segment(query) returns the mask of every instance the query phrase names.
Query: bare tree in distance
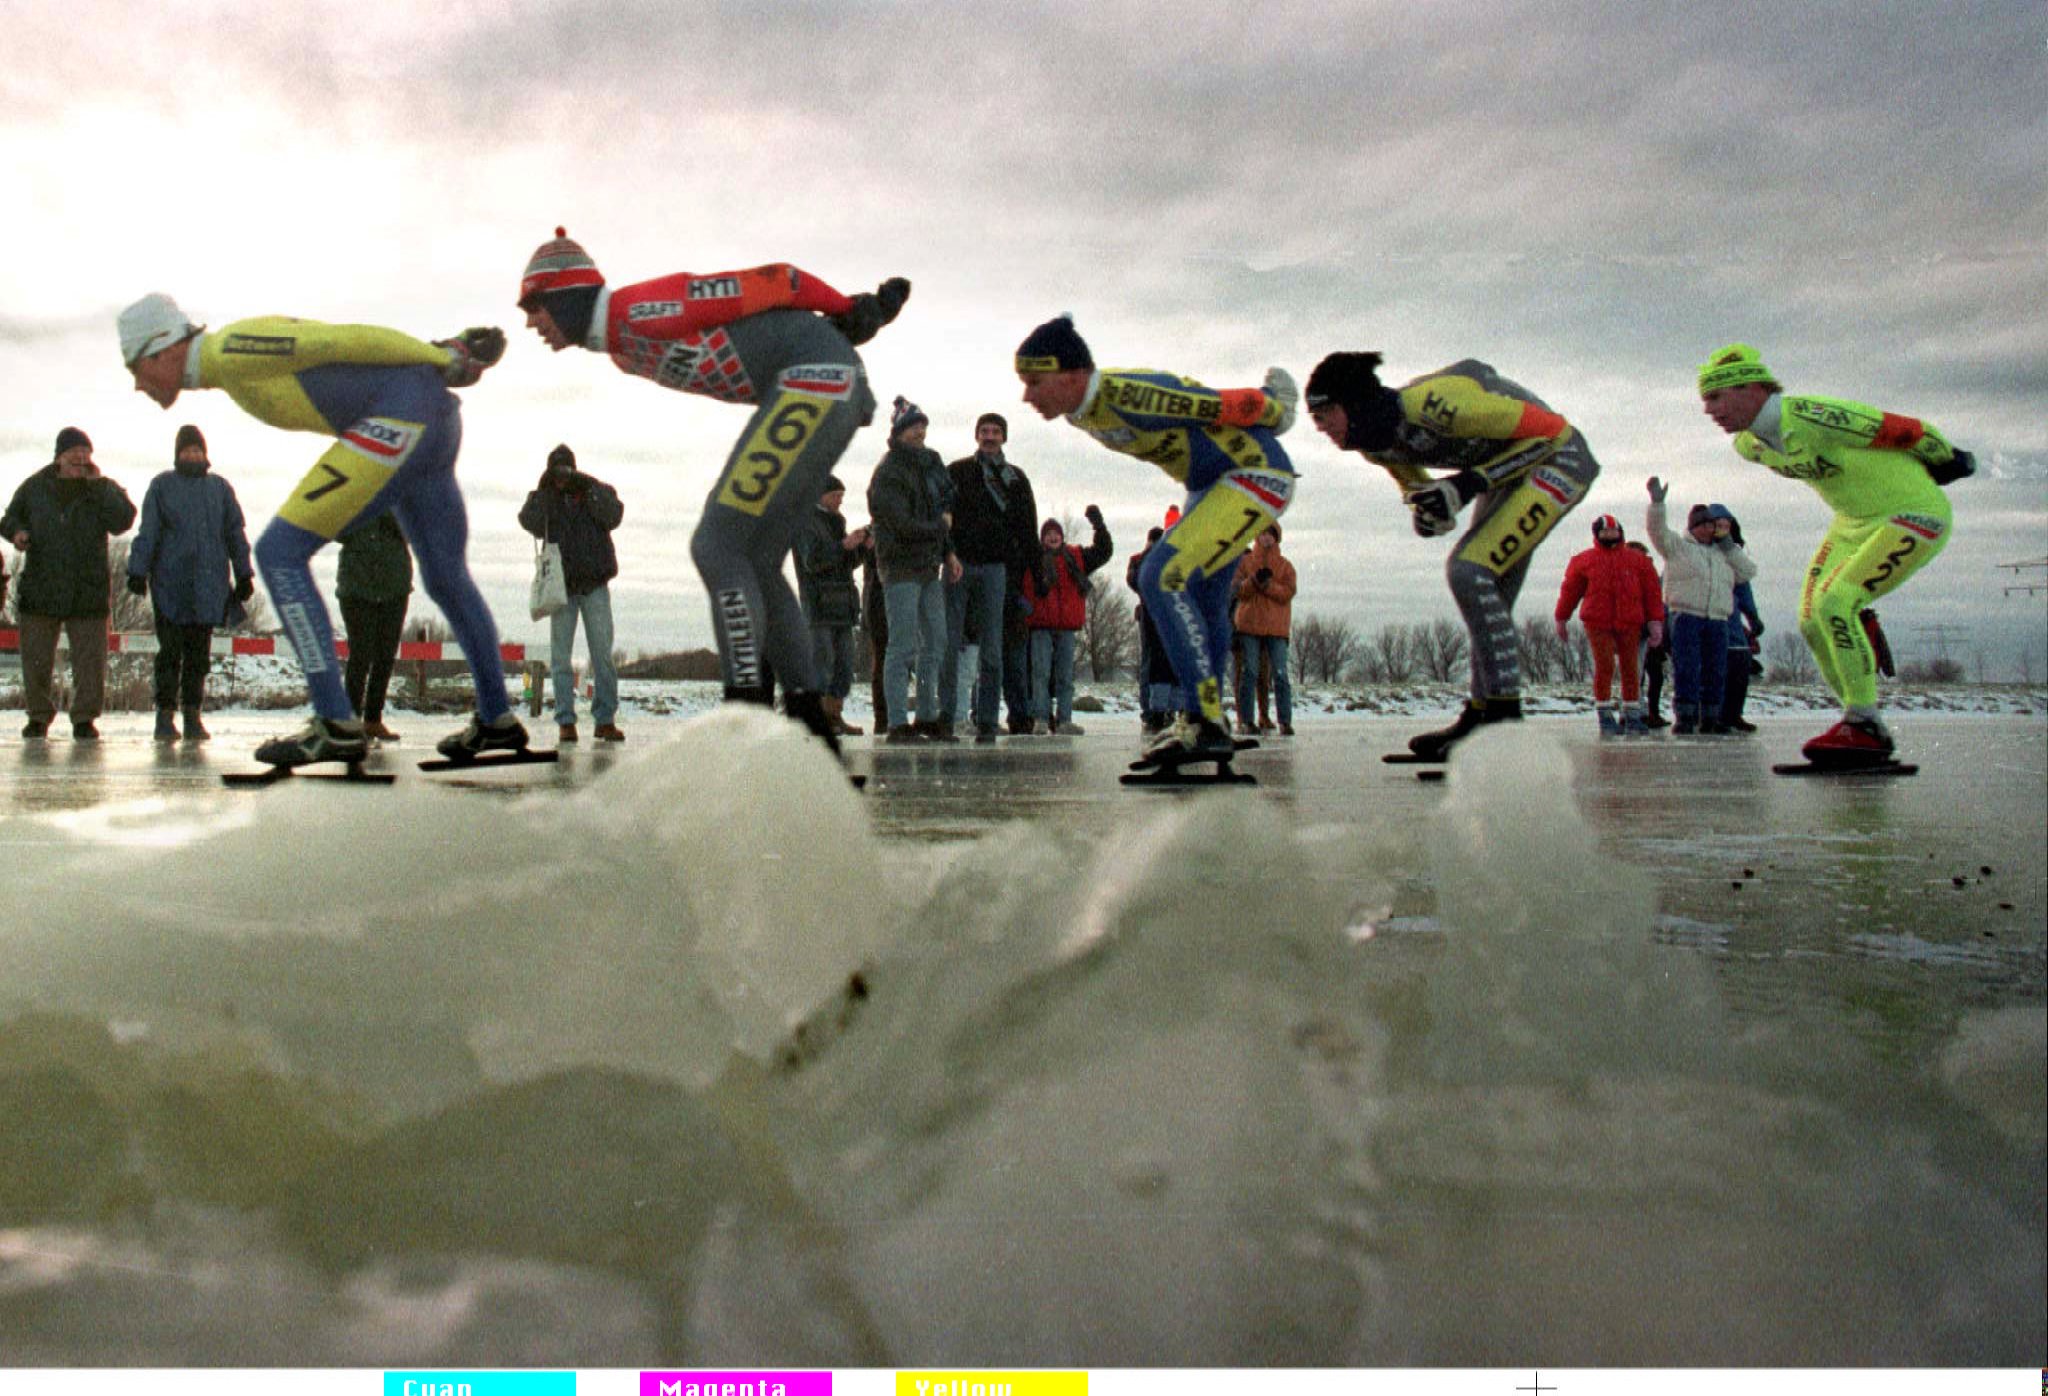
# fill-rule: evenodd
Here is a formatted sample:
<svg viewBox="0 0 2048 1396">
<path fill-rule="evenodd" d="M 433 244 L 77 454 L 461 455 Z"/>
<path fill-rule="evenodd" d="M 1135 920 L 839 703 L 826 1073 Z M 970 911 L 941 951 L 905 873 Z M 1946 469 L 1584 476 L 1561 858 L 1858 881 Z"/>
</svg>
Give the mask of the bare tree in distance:
<svg viewBox="0 0 2048 1396">
<path fill-rule="evenodd" d="M 1903 681 L 1926 684 L 1945 685 L 1958 683 L 1965 677 L 1965 670 L 1961 662 L 1949 656 L 1943 655 L 1930 660 L 1906 664 L 1900 668 L 1899 676 Z"/>
<path fill-rule="evenodd" d="M 1091 680 L 1099 681 L 1120 676 L 1130 671 L 1135 662 L 1139 641 L 1138 626 L 1134 611 L 1108 579 L 1106 567 L 1088 581 L 1085 618 L 1078 645 L 1087 662 Z"/>
<path fill-rule="evenodd" d="M 1795 631 L 1775 631 L 1764 647 L 1768 664 L 1767 678 L 1774 683 L 1807 684 L 1818 681 L 1817 666 L 1803 636 Z"/>
<path fill-rule="evenodd" d="M 119 536 L 108 541 L 109 589 L 109 630 L 116 634 L 153 633 L 155 628 L 153 608 L 147 596 L 137 596 L 127 589 L 128 564 L 132 539 Z"/>
<path fill-rule="evenodd" d="M 1558 640 L 1553 622 L 1549 617 L 1532 616 L 1525 619 L 1519 627 L 1519 653 L 1521 669 L 1525 679 L 1537 683 L 1549 682 L 1555 674 L 1565 648 L 1565 642 Z"/>
<path fill-rule="evenodd" d="M 1363 677 L 1369 682 L 1387 684 L 1406 682 L 1413 677 L 1415 670 L 1415 648 L 1410 627 L 1397 623 L 1387 623 L 1375 632 L 1364 645 L 1359 668 Z"/>
<path fill-rule="evenodd" d="M 1355 626 L 1350 621 L 1312 613 L 1294 623 L 1291 643 L 1299 681 L 1333 684 L 1344 680 L 1364 651 L 1364 644 Z"/>
<path fill-rule="evenodd" d="M 1417 662 L 1424 677 L 1440 682 L 1452 682 L 1461 677 L 1466 670 L 1469 652 L 1469 639 L 1462 625 L 1447 618 L 1439 617 L 1434 620 L 1414 627 L 1413 634 Z"/>
<path fill-rule="evenodd" d="M 1591 679 L 1592 659 L 1589 639 L 1582 625 L 1574 623 L 1568 629 L 1567 640 L 1558 640 L 1553 629 L 1548 633 L 1559 681 L 1570 683 L 1583 683 Z"/>
</svg>

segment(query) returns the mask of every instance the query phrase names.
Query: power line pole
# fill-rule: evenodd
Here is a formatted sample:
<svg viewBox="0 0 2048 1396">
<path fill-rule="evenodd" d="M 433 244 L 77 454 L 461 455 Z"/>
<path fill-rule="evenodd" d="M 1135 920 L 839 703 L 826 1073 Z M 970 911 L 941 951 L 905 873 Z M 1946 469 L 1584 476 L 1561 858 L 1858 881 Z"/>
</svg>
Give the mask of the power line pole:
<svg viewBox="0 0 2048 1396">
<path fill-rule="evenodd" d="M 2029 572 L 2039 572 L 2048 573 L 2048 557 L 2036 560 L 1997 564 L 1998 569 L 2012 571 L 2017 577 Z M 2017 592 L 2033 595 L 2048 589 L 2048 579 L 2039 582 L 2022 580 L 2003 587 L 2003 594 L 2008 596 Z"/>
<path fill-rule="evenodd" d="M 1950 634 L 1963 635 L 1968 633 L 1968 627 L 1940 623 L 1915 626 L 1915 633 L 1922 633 L 1932 635 L 1937 651 L 1937 659 L 1948 660 L 1947 644 Z"/>
</svg>

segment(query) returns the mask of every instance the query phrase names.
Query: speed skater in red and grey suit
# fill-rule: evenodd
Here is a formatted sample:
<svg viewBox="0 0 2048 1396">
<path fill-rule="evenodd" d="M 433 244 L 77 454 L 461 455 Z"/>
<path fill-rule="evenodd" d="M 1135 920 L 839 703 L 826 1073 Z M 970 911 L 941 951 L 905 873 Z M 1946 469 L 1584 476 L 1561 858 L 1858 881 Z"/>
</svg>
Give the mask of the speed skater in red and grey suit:
<svg viewBox="0 0 2048 1396">
<path fill-rule="evenodd" d="M 1380 354 L 1341 352 L 1325 356 L 1308 381 L 1304 396 L 1317 428 L 1342 449 L 1356 451 L 1384 469 L 1400 487 L 1417 533 L 1428 538 L 1453 532 L 1463 506 L 1477 500 L 1473 522 L 1454 546 L 1447 568 L 1449 587 L 1467 625 L 1471 659 L 1471 701 L 1451 726 L 1410 739 L 1416 755 L 1438 760 L 1480 724 L 1521 718 L 1519 648 L 1512 611 L 1533 554 L 1559 521 L 1583 499 L 1600 470 L 1582 434 L 1533 394 L 1478 360 L 1464 360 L 1393 389 L 1379 382 Z"/>
<path fill-rule="evenodd" d="M 837 742 L 819 694 L 808 627 L 784 572 L 785 560 L 835 464 L 857 430 L 871 422 L 876 404 L 856 349 L 894 319 L 911 292 L 909 281 L 892 277 L 875 292 L 846 296 L 816 277 L 784 262 L 710 275 L 679 273 L 619 287 L 609 286 L 585 250 L 561 230 L 533 254 L 522 278 L 518 301 L 530 327 L 555 351 L 574 346 L 607 354 L 621 370 L 675 390 L 750 406 L 753 414 L 711 489 L 690 548 L 708 593 L 728 701 L 768 703 L 771 672 L 785 685 L 785 711 L 837 750 Z"/>
</svg>

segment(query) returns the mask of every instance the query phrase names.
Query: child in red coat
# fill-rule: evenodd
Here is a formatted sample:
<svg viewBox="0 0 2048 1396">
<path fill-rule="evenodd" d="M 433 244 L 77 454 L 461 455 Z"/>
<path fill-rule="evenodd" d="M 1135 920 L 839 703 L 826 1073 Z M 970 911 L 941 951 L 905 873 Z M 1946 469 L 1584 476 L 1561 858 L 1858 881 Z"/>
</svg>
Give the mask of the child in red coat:
<svg viewBox="0 0 2048 1396">
<path fill-rule="evenodd" d="M 1638 642 L 1646 625 L 1652 647 L 1660 641 L 1664 615 L 1662 591 L 1654 564 L 1646 555 L 1624 546 L 1623 527 L 1613 515 L 1602 515 L 1593 521 L 1594 547 L 1575 555 L 1569 562 L 1555 610 L 1556 633 L 1563 641 L 1573 610 L 1582 608 L 1581 619 L 1594 659 L 1594 697 L 1601 736 L 1647 735 L 1639 693 Z M 1618 663 L 1624 706 L 1618 715 L 1612 699 L 1612 683 Z"/>
<path fill-rule="evenodd" d="M 1108 562 L 1114 547 L 1100 510 L 1092 504 L 1084 511 L 1094 534 L 1087 549 L 1067 544 L 1061 523 L 1047 518 L 1041 528 L 1041 556 L 1023 572 L 1022 593 L 1030 608 L 1025 622 L 1029 632 L 1031 714 L 1034 734 L 1080 735 L 1082 731 L 1073 721 L 1073 662 L 1076 634 L 1085 626 L 1090 574 Z"/>
</svg>

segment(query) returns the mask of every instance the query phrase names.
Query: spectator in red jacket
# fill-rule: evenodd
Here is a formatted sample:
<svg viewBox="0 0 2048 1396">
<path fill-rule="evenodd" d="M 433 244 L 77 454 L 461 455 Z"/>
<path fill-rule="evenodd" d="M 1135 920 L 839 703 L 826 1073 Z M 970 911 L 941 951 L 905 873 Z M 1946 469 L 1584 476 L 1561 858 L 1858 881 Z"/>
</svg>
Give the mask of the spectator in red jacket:
<svg viewBox="0 0 2048 1396">
<path fill-rule="evenodd" d="M 1625 546 L 1622 526 L 1614 516 L 1604 514 L 1593 520 L 1594 547 L 1575 555 L 1569 562 L 1555 610 L 1555 624 L 1560 641 L 1567 637 L 1567 623 L 1577 608 L 1594 657 L 1594 695 L 1601 736 L 1648 735 L 1639 695 L 1638 642 L 1647 625 L 1651 645 L 1660 642 L 1665 610 L 1655 566 L 1646 555 Z M 1624 706 L 1618 715 L 1612 699 L 1612 685 L 1618 660 Z"/>
<path fill-rule="evenodd" d="M 1072 722 L 1074 638 L 1085 624 L 1090 575 L 1110 560 L 1114 546 L 1100 510 L 1092 504 L 1084 511 L 1094 534 L 1087 549 L 1066 544 L 1063 526 L 1055 519 L 1046 519 L 1040 529 L 1041 552 L 1034 565 L 1024 570 L 1022 593 L 1030 609 L 1026 619 L 1030 640 L 1030 685 L 1033 734 L 1081 735 L 1082 729 Z"/>
</svg>

